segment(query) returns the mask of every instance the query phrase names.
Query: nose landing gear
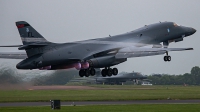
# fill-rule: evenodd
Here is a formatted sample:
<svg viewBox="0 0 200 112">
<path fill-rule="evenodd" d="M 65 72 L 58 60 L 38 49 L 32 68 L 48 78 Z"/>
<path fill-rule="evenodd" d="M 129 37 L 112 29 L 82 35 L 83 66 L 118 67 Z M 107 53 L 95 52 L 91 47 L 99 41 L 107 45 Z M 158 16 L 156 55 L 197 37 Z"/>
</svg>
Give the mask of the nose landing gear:
<svg viewBox="0 0 200 112">
<path fill-rule="evenodd" d="M 168 55 L 168 53 L 167 51 L 166 53 L 167 55 L 165 57 L 164 55 L 164 60 L 165 62 L 170 61 L 171 61 L 171 56 Z"/>
<path fill-rule="evenodd" d="M 164 60 L 165 62 L 170 61 L 171 61 L 171 56 L 164 56 Z"/>
</svg>

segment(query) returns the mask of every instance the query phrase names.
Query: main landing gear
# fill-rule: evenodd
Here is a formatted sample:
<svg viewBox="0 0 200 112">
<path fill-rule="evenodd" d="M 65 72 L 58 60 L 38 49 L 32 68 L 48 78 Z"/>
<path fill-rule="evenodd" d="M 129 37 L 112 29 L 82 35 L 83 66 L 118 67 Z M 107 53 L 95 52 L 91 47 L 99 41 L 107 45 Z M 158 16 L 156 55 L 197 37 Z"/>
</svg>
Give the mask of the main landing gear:
<svg viewBox="0 0 200 112">
<path fill-rule="evenodd" d="M 90 68 L 86 69 L 82 69 L 79 71 L 79 75 L 80 77 L 84 77 L 85 75 L 85 77 L 94 76 L 96 74 L 96 70 L 93 68 Z M 118 69 L 116 68 L 112 68 L 114 69 L 107 67 L 104 69 L 102 69 L 101 73 L 103 77 L 109 76 L 109 77 L 113 75 L 117 75 L 118 73 Z"/>
<path fill-rule="evenodd" d="M 164 55 L 164 60 L 165 62 L 170 61 L 171 61 L 171 56 L 169 56 L 168 57 L 168 52 L 166 52 L 167 55 L 165 57 Z"/>
<path fill-rule="evenodd" d="M 79 72 L 79 76 L 81 77 L 86 76 L 84 77 L 94 76 L 96 74 L 96 70 L 93 68 L 89 68 L 87 69 L 81 69 Z"/>
<path fill-rule="evenodd" d="M 102 69 L 101 73 L 103 77 L 109 76 L 109 77 L 113 75 L 117 75 L 118 73 L 118 69 L 116 68 L 111 69 L 113 68 L 107 68 L 107 67 L 104 69 Z"/>
</svg>

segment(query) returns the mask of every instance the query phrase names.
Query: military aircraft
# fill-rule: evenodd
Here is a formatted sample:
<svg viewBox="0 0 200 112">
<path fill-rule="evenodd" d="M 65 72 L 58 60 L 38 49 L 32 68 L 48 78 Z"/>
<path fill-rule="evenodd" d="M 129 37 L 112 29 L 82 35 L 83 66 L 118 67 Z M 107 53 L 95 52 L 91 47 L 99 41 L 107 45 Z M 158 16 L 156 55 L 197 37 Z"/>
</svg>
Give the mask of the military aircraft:
<svg viewBox="0 0 200 112">
<path fill-rule="evenodd" d="M 18 47 L 19 50 L 24 50 L 27 52 L 19 53 L 10 52 L 4 53 L 0 53 L 0 58 L 19 59 L 24 59 L 16 65 L 16 69 L 26 69 L 33 70 L 31 69 L 50 70 L 76 68 L 79 72 L 80 77 L 87 76 L 94 76 L 96 72 L 94 68 L 103 68 L 101 73 L 103 77 L 107 76 L 118 75 L 118 68 L 110 68 L 113 66 L 127 61 L 127 58 L 149 56 L 165 54 L 164 61 L 171 61 L 171 57 L 168 52 L 170 51 L 174 51 L 193 50 L 193 48 L 168 48 L 169 42 L 178 42 L 183 41 L 184 37 L 190 36 L 196 32 L 195 28 L 180 26 L 173 22 L 159 22 L 154 24 L 146 25 L 144 27 L 119 35 L 80 41 L 65 43 L 61 44 L 49 42 L 31 26 L 31 25 L 24 21 L 18 21 L 16 23 L 23 45 L 16 45 L 0 46 L 1 47 Z M 146 46 L 151 46 L 151 48 L 146 48 Z"/>
<path fill-rule="evenodd" d="M 134 71 L 130 73 L 122 72 L 124 73 L 119 73 L 118 75 L 114 76 L 110 76 L 102 77 L 101 72 L 101 70 L 99 69 L 95 69 L 96 71 L 96 76 L 91 77 L 77 78 L 70 80 L 70 82 L 80 82 L 89 83 L 104 84 L 120 84 L 120 85 L 127 81 L 132 81 L 137 84 L 138 84 L 138 81 L 149 81 L 146 76 L 145 76 L 138 72 L 134 72 Z"/>
<path fill-rule="evenodd" d="M 113 84 L 122 84 L 123 82 L 130 81 L 135 81 L 133 82 L 138 83 L 138 79 L 139 80 L 147 79 L 147 77 L 142 75 L 142 74 L 137 72 L 134 72 L 130 73 L 121 73 L 115 76 L 107 77 L 99 77 L 101 76 L 95 77 L 96 81 L 96 83 L 100 83 Z"/>
</svg>

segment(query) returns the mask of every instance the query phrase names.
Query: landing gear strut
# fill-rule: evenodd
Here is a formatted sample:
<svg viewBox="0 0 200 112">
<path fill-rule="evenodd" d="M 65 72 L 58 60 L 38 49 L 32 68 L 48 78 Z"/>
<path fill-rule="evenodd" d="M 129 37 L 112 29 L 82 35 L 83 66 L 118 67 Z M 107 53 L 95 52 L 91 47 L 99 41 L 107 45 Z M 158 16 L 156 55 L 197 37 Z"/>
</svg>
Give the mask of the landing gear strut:
<svg viewBox="0 0 200 112">
<path fill-rule="evenodd" d="M 96 70 L 93 68 L 90 68 L 86 69 L 82 69 L 79 71 L 79 75 L 80 77 L 84 77 L 85 75 L 85 77 L 94 76 L 96 74 Z"/>
<path fill-rule="evenodd" d="M 166 52 L 167 55 L 165 57 L 164 55 L 164 60 L 165 62 L 170 61 L 171 61 L 171 56 L 169 56 L 168 57 L 168 52 Z"/>
<path fill-rule="evenodd" d="M 101 73 L 103 77 L 109 76 L 109 77 L 113 75 L 117 75 L 118 73 L 118 69 L 116 68 L 111 69 L 113 68 L 107 68 L 107 67 L 104 69 L 102 69 Z"/>
</svg>

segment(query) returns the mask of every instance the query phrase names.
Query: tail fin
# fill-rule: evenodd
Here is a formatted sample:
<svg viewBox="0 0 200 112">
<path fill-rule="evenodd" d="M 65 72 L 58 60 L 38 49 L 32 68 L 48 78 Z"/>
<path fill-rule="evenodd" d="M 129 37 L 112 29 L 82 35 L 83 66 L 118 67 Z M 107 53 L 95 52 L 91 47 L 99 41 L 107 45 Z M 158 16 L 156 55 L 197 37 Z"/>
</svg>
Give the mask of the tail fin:
<svg viewBox="0 0 200 112">
<path fill-rule="evenodd" d="M 24 45 L 33 44 L 31 43 L 36 43 L 41 42 L 39 43 L 43 42 L 41 43 L 49 42 L 40 34 L 30 25 L 26 22 L 24 21 L 19 21 L 15 23 L 17 24 L 16 25 L 18 29 L 20 36 L 22 40 L 22 42 Z"/>
</svg>

